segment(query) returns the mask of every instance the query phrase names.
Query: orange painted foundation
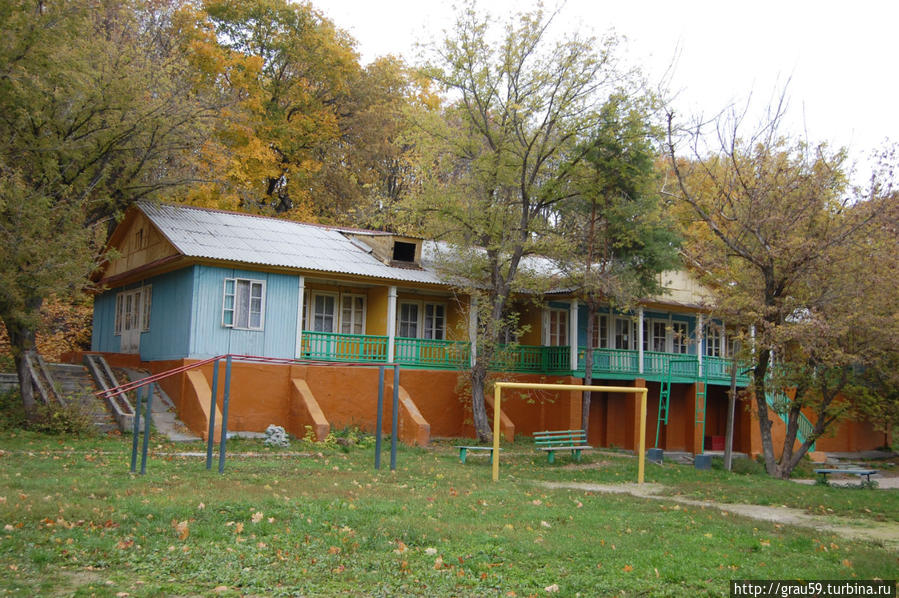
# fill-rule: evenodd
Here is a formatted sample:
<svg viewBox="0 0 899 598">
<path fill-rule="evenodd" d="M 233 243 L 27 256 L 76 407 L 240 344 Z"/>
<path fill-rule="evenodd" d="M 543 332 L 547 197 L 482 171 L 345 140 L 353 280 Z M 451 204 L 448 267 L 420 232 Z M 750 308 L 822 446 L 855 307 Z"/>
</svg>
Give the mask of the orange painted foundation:
<svg viewBox="0 0 899 598">
<path fill-rule="evenodd" d="M 378 368 L 311 365 L 286 365 L 233 362 L 228 429 L 234 431 L 262 432 L 271 424 L 280 425 L 297 438 L 311 434 L 320 441 L 332 430 L 355 426 L 370 433 L 375 429 L 378 386 Z M 459 397 L 460 379 L 464 372 L 404 369 L 400 376 L 399 439 L 406 444 L 426 446 L 433 437 L 474 437 L 469 399 Z M 725 435 L 727 411 L 727 387 L 711 386 L 707 394 L 705 432 L 695 419 L 698 384 L 673 384 L 671 393 L 668 424 L 660 427 L 659 447 L 669 451 L 702 452 Z M 582 393 L 578 391 L 532 391 L 504 392 L 501 417 L 504 440 L 508 441 L 540 430 L 581 429 Z M 630 393 L 592 393 L 588 442 L 594 446 L 636 450 L 639 436 L 639 404 Z M 213 366 L 209 365 L 165 379 L 159 383 L 175 403 L 178 415 L 192 431 L 207 438 Z M 881 447 L 890 439 L 865 422 L 843 422 L 835 436 L 818 439 L 817 451 L 860 451 Z M 734 450 L 754 456 L 761 452 L 756 409 L 752 400 L 740 400 L 735 409 Z M 646 432 L 647 446 L 654 446 L 661 384 L 640 379 L 629 381 L 593 379 L 596 385 L 648 387 Z M 133 356 L 106 355 L 107 360 L 116 366 L 139 367 L 161 373 L 196 361 L 188 360 L 138 363 Z M 496 378 L 506 381 L 571 384 L 582 384 L 582 379 L 573 377 L 511 374 Z M 393 369 L 385 368 L 383 431 L 389 434 L 392 420 Z M 220 364 L 215 437 L 219 439 L 225 363 Z M 775 446 L 782 445 L 785 429 L 781 419 L 772 417 Z M 492 418 L 492 403 L 488 396 L 487 414 Z"/>
</svg>

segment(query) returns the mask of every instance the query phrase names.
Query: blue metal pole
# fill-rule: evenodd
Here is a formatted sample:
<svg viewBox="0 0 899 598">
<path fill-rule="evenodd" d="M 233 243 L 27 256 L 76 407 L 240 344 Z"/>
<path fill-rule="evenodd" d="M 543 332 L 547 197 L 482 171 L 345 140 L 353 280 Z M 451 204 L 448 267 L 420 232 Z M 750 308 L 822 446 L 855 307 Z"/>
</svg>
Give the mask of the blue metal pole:
<svg viewBox="0 0 899 598">
<path fill-rule="evenodd" d="M 146 397 L 146 407 L 144 421 L 144 434 L 142 450 L 141 467 L 141 475 L 146 474 L 146 466 L 148 454 L 148 448 L 150 432 L 153 383 L 150 383 L 145 387 L 147 396 Z"/>
<path fill-rule="evenodd" d="M 209 413 L 209 422 L 207 448 L 206 470 L 211 470 L 213 458 L 214 435 L 215 419 L 218 379 L 219 365 L 219 361 L 215 360 L 213 368 L 213 375 Z"/>
<path fill-rule="evenodd" d="M 382 441 L 383 402 L 384 396 L 384 391 L 385 369 L 383 365 L 379 367 L 378 397 L 377 404 L 376 429 L 375 460 L 375 469 L 380 469 L 380 464 Z"/>
<path fill-rule="evenodd" d="M 142 388 L 138 387 L 135 392 L 135 398 L 136 402 L 133 409 L 132 450 L 130 472 L 135 473 L 136 469 L 140 428 L 140 416 L 142 392 Z"/>
<path fill-rule="evenodd" d="M 230 386 L 232 366 L 232 358 L 230 354 L 226 358 L 225 378 L 224 387 L 221 432 L 220 443 L 219 466 L 219 473 L 222 474 L 224 470 L 226 451 L 227 427 L 227 422 L 230 392 Z"/>
<path fill-rule="evenodd" d="M 390 468 L 393 472 L 396 468 L 396 456 L 397 448 L 398 426 L 399 396 L 399 377 L 400 371 L 398 365 L 394 365 L 393 401 L 392 423 L 391 444 Z"/>
</svg>

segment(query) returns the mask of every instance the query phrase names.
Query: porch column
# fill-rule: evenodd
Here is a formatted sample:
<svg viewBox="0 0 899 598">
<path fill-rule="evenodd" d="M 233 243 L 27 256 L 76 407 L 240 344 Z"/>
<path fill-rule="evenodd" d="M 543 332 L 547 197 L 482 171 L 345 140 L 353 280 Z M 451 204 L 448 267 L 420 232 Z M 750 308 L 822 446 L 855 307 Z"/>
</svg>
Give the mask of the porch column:
<svg viewBox="0 0 899 598">
<path fill-rule="evenodd" d="M 575 371 L 578 367 L 578 303 L 577 299 L 573 299 L 570 304 L 569 313 L 569 333 L 570 355 L 570 370 Z"/>
<path fill-rule="evenodd" d="M 469 299 L 468 328 L 468 334 L 470 345 L 470 365 L 474 367 L 477 355 L 477 337 L 478 305 L 478 297 L 472 294 Z"/>
<path fill-rule="evenodd" d="M 720 328 L 721 342 L 720 356 L 723 358 L 728 356 L 727 346 L 726 339 L 726 330 L 724 320 L 722 320 Z"/>
<path fill-rule="evenodd" d="M 302 354 L 302 342 L 303 320 L 305 281 L 305 277 L 301 275 L 298 278 L 298 299 L 297 316 L 296 320 L 297 324 L 295 346 L 295 358 L 301 358 Z"/>
<path fill-rule="evenodd" d="M 703 349 L 702 345 L 703 337 L 703 316 L 701 313 L 697 315 L 697 327 L 696 331 L 697 347 L 698 371 L 698 376 L 702 378 L 703 372 Z"/>
<path fill-rule="evenodd" d="M 644 336 L 644 310 L 642 306 L 638 310 L 638 329 L 637 333 L 638 355 L 638 373 L 642 374 L 644 371 L 644 346 L 643 342 Z"/>
<path fill-rule="evenodd" d="M 390 286 L 388 290 L 387 323 L 388 346 L 387 347 L 387 363 L 393 363 L 395 359 L 395 340 L 397 293 L 397 286 Z"/>
</svg>

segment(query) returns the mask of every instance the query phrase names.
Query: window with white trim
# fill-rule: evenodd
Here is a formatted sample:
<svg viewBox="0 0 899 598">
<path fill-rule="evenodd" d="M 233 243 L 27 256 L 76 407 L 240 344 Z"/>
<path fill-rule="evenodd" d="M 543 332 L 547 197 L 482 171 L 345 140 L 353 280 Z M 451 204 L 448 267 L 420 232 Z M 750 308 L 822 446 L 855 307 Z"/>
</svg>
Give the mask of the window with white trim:
<svg viewBox="0 0 899 598">
<path fill-rule="evenodd" d="M 608 348 L 608 316 L 604 314 L 594 314 L 593 335 L 593 341 L 592 346 L 595 348 Z"/>
<path fill-rule="evenodd" d="M 222 326 L 236 329 L 257 330 L 262 330 L 264 321 L 264 309 L 265 281 L 235 278 L 225 278 L 224 283 L 222 318 Z"/>
<path fill-rule="evenodd" d="M 121 292 L 116 295 L 114 322 L 114 335 L 121 335 L 123 330 L 133 330 L 139 327 L 141 332 L 147 332 L 150 328 L 150 319 L 152 296 L 152 286 L 148 285 L 137 289 Z"/>
<path fill-rule="evenodd" d="M 317 332 L 333 333 L 337 331 L 337 323 L 338 319 L 337 308 L 337 296 L 332 294 L 314 293 L 311 298 L 312 326 L 312 331 Z"/>
<path fill-rule="evenodd" d="M 666 352 L 667 348 L 667 336 L 668 322 L 660 320 L 653 320 L 650 322 L 651 334 L 651 351 L 656 352 Z"/>
<path fill-rule="evenodd" d="M 365 296 L 353 294 L 342 294 L 341 300 L 340 332 L 344 334 L 351 334 L 360 335 L 364 334 L 365 328 Z"/>
<path fill-rule="evenodd" d="M 634 322 L 629 318 L 615 318 L 614 343 L 614 349 L 630 350 L 632 348 L 634 332 Z"/>
<path fill-rule="evenodd" d="M 671 324 L 672 332 L 672 352 L 678 354 L 686 354 L 688 351 L 688 343 L 689 339 L 688 332 L 688 326 L 686 322 L 673 321 Z"/>
<path fill-rule="evenodd" d="M 397 336 L 404 338 L 418 338 L 419 334 L 419 323 L 420 307 L 418 303 L 402 302 L 398 305 L 399 313 L 397 320 Z"/>
<path fill-rule="evenodd" d="M 716 325 L 711 325 L 706 327 L 704 336 L 705 344 L 705 355 L 712 357 L 722 357 L 722 335 L 720 327 Z"/>
<path fill-rule="evenodd" d="M 446 337 L 445 331 L 446 323 L 446 309 L 443 304 L 429 303 L 424 303 L 424 312 L 423 339 L 444 340 Z"/>
<path fill-rule="evenodd" d="M 568 346 L 568 310 L 560 309 L 548 309 L 548 346 Z"/>
</svg>

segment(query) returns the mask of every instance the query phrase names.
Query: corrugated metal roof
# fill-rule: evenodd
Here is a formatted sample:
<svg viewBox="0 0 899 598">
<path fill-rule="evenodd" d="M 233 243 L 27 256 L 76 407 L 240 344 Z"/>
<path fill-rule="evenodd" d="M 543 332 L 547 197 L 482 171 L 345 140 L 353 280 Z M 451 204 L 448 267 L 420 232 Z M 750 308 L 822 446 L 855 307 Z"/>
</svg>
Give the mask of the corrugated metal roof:
<svg viewBox="0 0 899 598">
<path fill-rule="evenodd" d="M 182 206 L 142 203 L 138 206 L 167 239 L 185 256 L 251 264 L 335 273 L 419 283 L 444 284 L 431 269 L 396 268 L 383 264 L 336 229 L 285 220 Z"/>
</svg>

